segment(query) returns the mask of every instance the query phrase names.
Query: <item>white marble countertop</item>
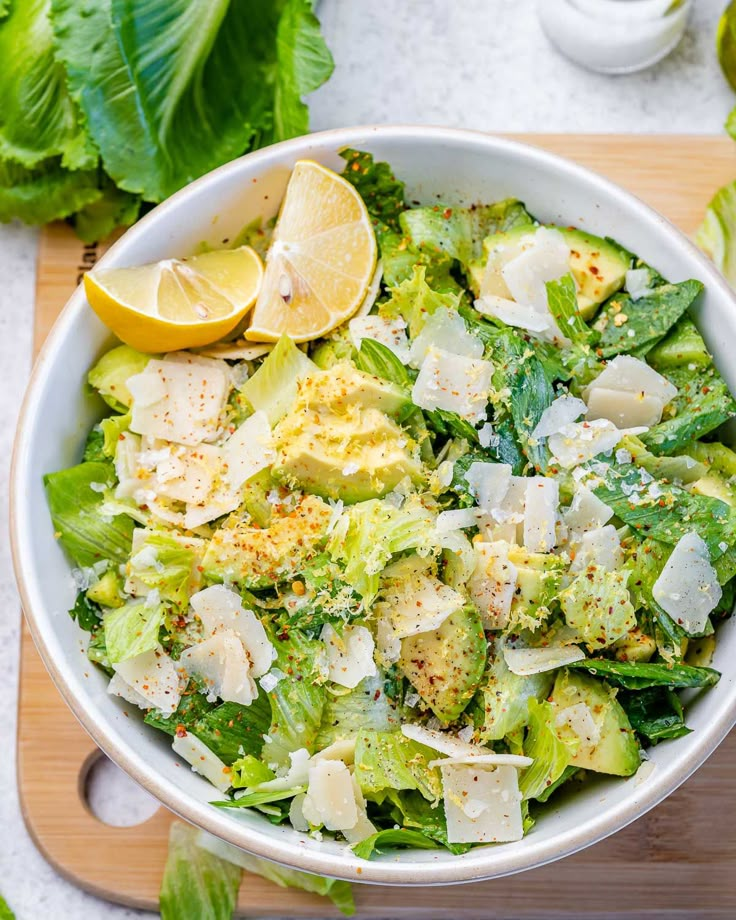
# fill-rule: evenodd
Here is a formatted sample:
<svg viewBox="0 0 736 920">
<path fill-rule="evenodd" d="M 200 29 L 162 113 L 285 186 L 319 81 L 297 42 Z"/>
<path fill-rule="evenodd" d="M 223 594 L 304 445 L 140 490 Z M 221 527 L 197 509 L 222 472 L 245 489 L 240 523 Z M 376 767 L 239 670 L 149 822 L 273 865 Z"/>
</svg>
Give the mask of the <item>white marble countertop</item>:
<svg viewBox="0 0 736 920">
<path fill-rule="evenodd" d="M 538 26 L 532 0 L 331 0 L 323 0 L 320 9 L 324 30 L 337 62 L 334 77 L 311 99 L 313 128 L 318 129 L 354 124 L 397 122 L 461 126 L 492 131 L 670 133 L 718 133 L 736 98 L 720 75 L 714 49 L 715 24 L 727 0 L 696 0 L 693 19 L 681 45 L 667 60 L 646 72 L 624 77 L 604 77 L 582 71 L 559 56 L 547 43 Z M 5 614 L 0 623 L 0 723 L 0 829 L 0 889 L 21 920 L 89 920 L 155 916 L 112 906 L 81 892 L 60 877 L 44 862 L 27 835 L 21 818 L 16 791 L 14 748 L 19 622 L 17 598 L 6 539 L 0 543 L 0 603 Z M 19 225 L 0 225 L 0 366 L 4 383 L 0 399 L 0 500 L 5 518 L 8 465 L 17 411 L 29 370 L 36 233 Z M 104 797 L 111 812 L 129 807 L 125 781 Z M 49 751 L 49 781 L 53 782 L 53 751 Z"/>
</svg>

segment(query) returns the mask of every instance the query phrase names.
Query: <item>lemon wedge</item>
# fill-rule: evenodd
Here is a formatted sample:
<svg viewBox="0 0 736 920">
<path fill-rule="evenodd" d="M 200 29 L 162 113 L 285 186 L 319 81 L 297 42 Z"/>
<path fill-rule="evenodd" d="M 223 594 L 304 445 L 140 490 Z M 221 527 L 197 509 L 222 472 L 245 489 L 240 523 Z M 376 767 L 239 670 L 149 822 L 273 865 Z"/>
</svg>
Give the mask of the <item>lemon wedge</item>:
<svg viewBox="0 0 736 920">
<path fill-rule="evenodd" d="M 237 249 L 207 252 L 187 259 L 169 259 L 154 263 L 128 268 L 98 269 L 84 276 L 85 291 L 90 305 L 104 323 L 125 343 L 143 352 L 161 352 L 205 346 L 217 341 L 234 329 L 255 302 L 262 283 L 264 273 L 262 261 L 252 248 L 245 246 Z"/>
<path fill-rule="evenodd" d="M 369 215 L 363 200 L 353 186 L 334 172 L 313 161 L 300 159 L 296 164 L 290 178 L 267 256 L 264 279 L 245 338 L 255 342 L 275 342 L 285 333 L 296 342 L 310 341 L 324 335 L 355 313 L 365 298 L 376 268 L 377 246 Z"/>
</svg>

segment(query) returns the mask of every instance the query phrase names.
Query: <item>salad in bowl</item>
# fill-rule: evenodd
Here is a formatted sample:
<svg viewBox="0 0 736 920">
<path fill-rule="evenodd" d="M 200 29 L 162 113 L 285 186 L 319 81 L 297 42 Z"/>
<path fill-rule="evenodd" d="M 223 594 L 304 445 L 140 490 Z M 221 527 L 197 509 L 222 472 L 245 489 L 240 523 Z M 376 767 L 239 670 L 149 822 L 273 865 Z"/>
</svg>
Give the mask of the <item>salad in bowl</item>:
<svg viewBox="0 0 736 920">
<path fill-rule="evenodd" d="M 315 839 L 344 841 L 360 859 L 401 848 L 452 851 L 521 840 L 565 790 L 572 796 L 598 774 L 627 778 L 641 769 L 653 745 L 688 734 L 686 689 L 713 687 L 721 675 L 710 666 L 720 622 L 731 615 L 736 571 L 736 453 L 722 441 L 736 405 L 690 315 L 704 288 L 698 279 L 673 283 L 616 241 L 576 227 L 539 221 L 516 197 L 461 207 L 449 202 L 416 205 L 388 164 L 347 148 L 341 175 L 309 159 L 296 162 L 277 219 L 252 223 L 227 248 L 132 268 L 99 268 L 85 278 L 89 303 L 120 340 L 89 369 L 88 382 L 106 406 L 76 465 L 45 475 L 46 496 L 56 536 L 73 563 L 78 595 L 70 614 L 89 635 L 87 655 L 109 678 L 108 692 L 171 741 L 172 755 L 211 782 L 213 809 L 250 810 Z"/>
</svg>

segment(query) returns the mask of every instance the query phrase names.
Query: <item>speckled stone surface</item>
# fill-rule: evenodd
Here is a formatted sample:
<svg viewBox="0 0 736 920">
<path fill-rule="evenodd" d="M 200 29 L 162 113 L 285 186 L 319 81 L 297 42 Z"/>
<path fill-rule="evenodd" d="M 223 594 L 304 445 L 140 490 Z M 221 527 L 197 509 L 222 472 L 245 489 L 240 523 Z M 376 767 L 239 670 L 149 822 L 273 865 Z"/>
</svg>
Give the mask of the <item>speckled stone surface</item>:
<svg viewBox="0 0 736 920">
<path fill-rule="evenodd" d="M 715 25 L 726 0 L 696 0 L 694 16 L 682 44 L 668 59 L 649 71 L 625 77 L 606 77 L 584 72 L 560 57 L 547 43 L 539 28 L 532 0 L 326 0 L 322 1 L 319 12 L 337 63 L 332 81 L 312 97 L 312 125 L 317 129 L 364 123 L 420 123 L 450 125 L 495 131 L 717 133 L 735 99 L 719 72 L 713 48 Z M 112 920 L 154 916 L 111 906 L 83 893 L 57 876 L 35 849 L 22 824 L 16 793 L 14 750 L 19 618 L 7 540 L 0 541 L 0 749 L 0 889 L 21 920 Z M 0 500 L 2 517 L 7 518 L 7 478 L 10 451 L 18 409 L 29 370 L 36 233 L 18 224 L 0 226 Z M 113 818 L 131 808 L 131 792 L 125 780 L 108 780 L 105 812 Z M 49 779 L 53 783 L 53 751 L 49 751 Z"/>
</svg>

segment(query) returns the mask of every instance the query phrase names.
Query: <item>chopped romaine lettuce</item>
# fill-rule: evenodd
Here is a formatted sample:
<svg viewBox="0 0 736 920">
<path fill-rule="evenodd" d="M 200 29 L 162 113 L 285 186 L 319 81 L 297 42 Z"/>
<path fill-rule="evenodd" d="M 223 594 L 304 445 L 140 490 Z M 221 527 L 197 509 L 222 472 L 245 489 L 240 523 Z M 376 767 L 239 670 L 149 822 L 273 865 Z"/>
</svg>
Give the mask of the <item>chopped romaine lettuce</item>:
<svg viewBox="0 0 736 920">
<path fill-rule="evenodd" d="M 105 559 L 118 564 L 126 563 L 132 545 L 133 521 L 125 515 L 108 516 L 103 512 L 104 494 L 116 482 L 112 464 L 100 462 L 86 462 L 70 468 L 46 475 L 43 481 L 54 527 L 60 542 L 74 562 L 81 566 L 91 566 Z"/>
</svg>

